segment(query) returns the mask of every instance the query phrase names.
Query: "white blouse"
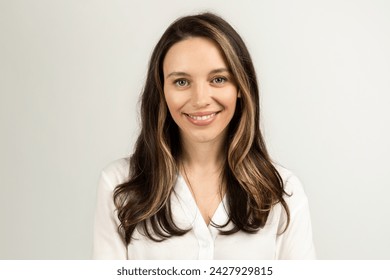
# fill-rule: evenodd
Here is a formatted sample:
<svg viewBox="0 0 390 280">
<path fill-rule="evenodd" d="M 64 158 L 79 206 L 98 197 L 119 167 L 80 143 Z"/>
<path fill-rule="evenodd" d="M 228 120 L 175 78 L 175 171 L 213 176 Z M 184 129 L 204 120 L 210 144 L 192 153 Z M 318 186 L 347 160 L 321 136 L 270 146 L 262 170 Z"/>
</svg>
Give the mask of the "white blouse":
<svg viewBox="0 0 390 280">
<path fill-rule="evenodd" d="M 155 242 L 142 235 L 141 231 L 136 229 L 133 234 L 133 238 L 128 246 L 125 245 L 117 230 L 119 223 L 113 201 L 113 190 L 119 184 L 125 182 L 128 176 L 129 164 L 128 159 L 120 159 L 107 166 L 102 172 L 97 193 L 97 203 L 95 215 L 93 253 L 93 259 L 197 259 L 201 260 L 224 259 L 268 259 L 315 259 L 315 252 L 313 241 L 308 201 L 300 181 L 289 171 L 281 167 L 277 168 L 284 181 L 286 192 L 293 195 L 284 197 L 289 207 L 291 221 L 286 231 L 280 235 L 286 224 L 286 215 L 280 203 L 274 206 L 269 215 L 266 225 L 255 234 L 240 232 L 230 235 L 220 235 L 218 230 L 211 223 L 207 226 L 183 178 L 179 173 L 171 200 L 173 218 L 176 224 L 183 229 L 192 228 L 189 232 L 182 236 L 170 238 L 162 242 Z M 212 219 L 215 224 L 225 224 L 228 219 L 226 195 L 218 207 Z M 231 222 L 226 228 L 232 227 Z"/>
</svg>

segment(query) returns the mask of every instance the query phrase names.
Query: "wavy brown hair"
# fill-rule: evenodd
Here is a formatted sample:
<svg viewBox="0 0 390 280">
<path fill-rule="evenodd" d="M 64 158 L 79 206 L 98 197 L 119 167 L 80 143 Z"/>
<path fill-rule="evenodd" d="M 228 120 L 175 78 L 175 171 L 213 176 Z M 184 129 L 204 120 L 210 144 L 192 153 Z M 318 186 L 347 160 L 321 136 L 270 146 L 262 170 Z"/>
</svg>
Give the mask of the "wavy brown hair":
<svg viewBox="0 0 390 280">
<path fill-rule="evenodd" d="M 223 19 L 211 13 L 182 17 L 171 24 L 162 36 L 154 49 L 149 64 L 145 86 L 141 98 L 141 131 L 136 143 L 134 152 L 130 158 L 129 181 L 117 186 L 114 192 L 114 200 L 118 213 L 118 217 L 121 223 L 118 229 L 123 235 L 124 240 L 128 245 L 136 228 L 140 229 L 152 240 L 161 241 L 172 236 L 181 236 L 191 229 L 181 229 L 174 223 L 170 200 L 179 170 L 181 150 L 178 127 L 170 115 L 164 96 L 163 61 L 168 50 L 176 43 L 191 37 L 203 37 L 213 40 L 219 46 L 234 77 L 241 96 L 238 100 L 233 118 L 230 122 L 226 142 L 226 156 L 222 175 L 227 187 L 226 191 L 228 200 L 229 220 L 227 224 L 218 226 L 222 234 L 228 235 L 240 231 L 251 233 L 258 232 L 265 224 L 271 209 L 276 203 L 281 203 L 287 214 L 287 228 L 290 217 L 287 205 L 283 197 L 285 193 L 282 179 L 269 158 L 260 129 L 259 118 L 260 114 L 259 101 L 259 91 L 255 72 L 250 55 L 243 41 L 236 31 Z M 231 221 L 234 226 L 231 230 L 222 230 Z"/>
</svg>

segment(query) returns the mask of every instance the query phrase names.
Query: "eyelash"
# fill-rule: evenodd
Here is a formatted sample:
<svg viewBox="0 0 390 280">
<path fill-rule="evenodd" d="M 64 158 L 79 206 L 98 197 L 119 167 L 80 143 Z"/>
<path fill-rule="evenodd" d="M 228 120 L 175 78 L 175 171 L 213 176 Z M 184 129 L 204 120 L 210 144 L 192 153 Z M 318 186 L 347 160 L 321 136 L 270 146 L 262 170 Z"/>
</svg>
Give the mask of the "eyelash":
<svg viewBox="0 0 390 280">
<path fill-rule="evenodd" d="M 183 87 L 188 86 L 189 82 L 188 80 L 184 79 L 176 79 L 178 80 L 174 80 L 174 84 L 179 87 Z M 179 82 L 186 82 L 186 85 L 179 85 Z"/>
<path fill-rule="evenodd" d="M 229 80 L 227 78 L 222 76 L 217 76 L 219 77 L 214 77 L 211 81 L 212 83 L 213 81 L 213 83 L 218 85 L 223 84 Z M 189 85 L 189 81 L 185 79 L 177 79 L 176 81 L 175 79 L 173 83 L 177 86 L 180 87 L 185 87 Z M 181 85 L 178 83 L 183 82 L 187 83 L 185 85 Z M 223 81 L 217 82 L 215 81 L 220 79 Z"/>
<path fill-rule="evenodd" d="M 217 84 L 221 84 L 225 83 L 228 79 L 227 78 L 222 76 L 219 76 L 214 78 L 213 77 L 212 81 Z M 218 79 L 222 79 L 222 82 L 214 82 Z"/>
</svg>

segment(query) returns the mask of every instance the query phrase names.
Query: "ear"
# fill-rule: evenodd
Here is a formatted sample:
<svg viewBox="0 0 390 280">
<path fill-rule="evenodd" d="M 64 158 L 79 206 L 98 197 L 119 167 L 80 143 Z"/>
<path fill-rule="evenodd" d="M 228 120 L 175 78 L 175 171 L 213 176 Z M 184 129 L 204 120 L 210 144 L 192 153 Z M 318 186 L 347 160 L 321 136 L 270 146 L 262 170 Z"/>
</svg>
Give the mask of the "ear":
<svg viewBox="0 0 390 280">
<path fill-rule="evenodd" d="M 238 91 L 237 98 L 241 98 L 241 93 L 242 92 Z"/>
</svg>

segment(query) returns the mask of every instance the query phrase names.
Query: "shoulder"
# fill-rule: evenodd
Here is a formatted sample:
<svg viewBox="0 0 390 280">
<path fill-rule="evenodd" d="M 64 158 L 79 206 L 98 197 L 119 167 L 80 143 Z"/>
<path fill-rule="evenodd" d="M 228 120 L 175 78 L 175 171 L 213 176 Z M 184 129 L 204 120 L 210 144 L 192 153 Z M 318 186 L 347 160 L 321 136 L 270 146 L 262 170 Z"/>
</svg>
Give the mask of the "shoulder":
<svg viewBox="0 0 390 280">
<path fill-rule="evenodd" d="M 101 180 L 105 182 L 105 184 L 104 185 L 112 190 L 113 189 L 118 185 L 123 183 L 127 181 L 129 176 L 129 164 L 130 166 L 129 158 L 122 158 L 111 162 L 104 167 L 101 173 Z"/>
<path fill-rule="evenodd" d="M 291 209 L 298 209 L 308 203 L 306 194 L 303 185 L 300 180 L 293 172 L 286 168 L 275 164 L 275 167 L 282 179 L 284 187 L 286 204 L 287 203 Z"/>
</svg>

